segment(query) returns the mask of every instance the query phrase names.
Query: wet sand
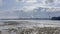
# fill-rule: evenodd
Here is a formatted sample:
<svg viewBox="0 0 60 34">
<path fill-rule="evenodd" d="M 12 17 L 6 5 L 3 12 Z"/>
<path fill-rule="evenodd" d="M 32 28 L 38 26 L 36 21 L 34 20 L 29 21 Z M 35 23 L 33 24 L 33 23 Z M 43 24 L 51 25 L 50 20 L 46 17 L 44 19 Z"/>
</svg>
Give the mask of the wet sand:
<svg viewBox="0 0 60 34">
<path fill-rule="evenodd" d="M 0 27 L 0 33 L 3 34 L 55 34 L 53 33 L 58 34 L 60 34 L 60 21 L 56 21 L 48 20 L 9 20 L 5 21 L 1 21 L 0 24 L 1 22 Z"/>
</svg>

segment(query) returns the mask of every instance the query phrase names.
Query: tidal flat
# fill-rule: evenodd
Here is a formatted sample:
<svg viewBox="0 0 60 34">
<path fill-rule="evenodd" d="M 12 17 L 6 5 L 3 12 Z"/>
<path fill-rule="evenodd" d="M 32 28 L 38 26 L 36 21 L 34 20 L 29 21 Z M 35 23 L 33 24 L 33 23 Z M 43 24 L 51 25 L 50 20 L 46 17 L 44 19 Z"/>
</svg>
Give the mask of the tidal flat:
<svg viewBox="0 0 60 34">
<path fill-rule="evenodd" d="M 4 21 L 0 21 L 0 34 L 60 34 L 60 21 L 56 21 L 48 20 L 6 20 Z"/>
</svg>

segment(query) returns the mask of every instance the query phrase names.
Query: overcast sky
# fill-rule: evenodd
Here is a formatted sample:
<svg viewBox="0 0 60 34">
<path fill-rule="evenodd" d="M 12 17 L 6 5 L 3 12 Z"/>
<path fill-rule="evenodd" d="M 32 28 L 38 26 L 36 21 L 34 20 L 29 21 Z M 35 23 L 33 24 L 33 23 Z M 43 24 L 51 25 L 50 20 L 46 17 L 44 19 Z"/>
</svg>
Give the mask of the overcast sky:
<svg viewBox="0 0 60 34">
<path fill-rule="evenodd" d="M 59 8 L 60 6 L 60 0 L 0 0 L 0 18 L 7 18 L 5 17 L 10 18 L 15 18 L 19 16 L 12 14 L 11 13 L 13 13 L 13 11 L 17 10 L 21 10 L 28 11 L 32 10 L 38 7 L 43 7 L 48 8 L 52 7 L 50 8 Z M 9 14 L 10 11 L 10 13 L 10 15 L 8 17 L 7 14 L 4 13 L 7 13 Z M 8 11 L 9 12 L 7 12 L 7 11 Z"/>
</svg>

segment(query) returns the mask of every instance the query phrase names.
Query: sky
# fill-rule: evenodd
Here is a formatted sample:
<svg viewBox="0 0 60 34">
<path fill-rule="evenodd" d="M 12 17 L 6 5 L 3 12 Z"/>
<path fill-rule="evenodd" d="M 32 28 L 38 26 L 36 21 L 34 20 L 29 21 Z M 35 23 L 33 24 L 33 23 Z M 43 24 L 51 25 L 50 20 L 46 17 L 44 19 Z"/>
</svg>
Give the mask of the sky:
<svg viewBox="0 0 60 34">
<path fill-rule="evenodd" d="M 29 12 L 30 10 L 30 12 L 36 8 L 38 7 L 49 8 L 60 8 L 60 0 L 0 0 L 0 18 L 17 18 L 19 17 L 15 14 L 17 13 L 14 13 L 14 11 L 19 10 L 23 10 L 25 12 Z"/>
</svg>

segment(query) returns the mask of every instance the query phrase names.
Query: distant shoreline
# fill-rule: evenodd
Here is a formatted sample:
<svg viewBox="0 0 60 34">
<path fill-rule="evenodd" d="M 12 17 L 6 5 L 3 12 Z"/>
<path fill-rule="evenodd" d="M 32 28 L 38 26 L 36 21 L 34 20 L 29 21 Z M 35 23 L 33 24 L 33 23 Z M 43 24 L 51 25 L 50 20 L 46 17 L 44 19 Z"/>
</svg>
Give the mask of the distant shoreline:
<svg viewBox="0 0 60 34">
<path fill-rule="evenodd" d="M 1 20 L 51 20 L 48 18 L 17 18 L 15 19 L 0 19 Z"/>
<path fill-rule="evenodd" d="M 11 18 L 4 19 L 0 19 L 1 20 L 60 20 L 60 17 L 53 17 L 51 18 L 13 18 L 9 19 Z"/>
<path fill-rule="evenodd" d="M 0 19 L 1 20 L 60 20 L 60 17 L 53 17 L 51 18 L 16 18 L 12 19 L 14 18 L 10 19 Z"/>
</svg>

